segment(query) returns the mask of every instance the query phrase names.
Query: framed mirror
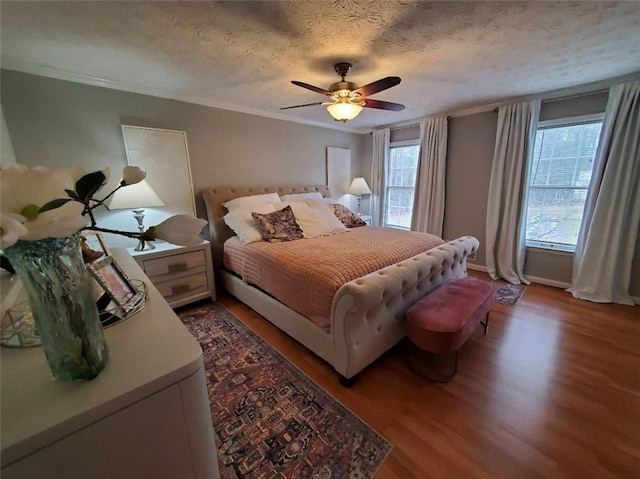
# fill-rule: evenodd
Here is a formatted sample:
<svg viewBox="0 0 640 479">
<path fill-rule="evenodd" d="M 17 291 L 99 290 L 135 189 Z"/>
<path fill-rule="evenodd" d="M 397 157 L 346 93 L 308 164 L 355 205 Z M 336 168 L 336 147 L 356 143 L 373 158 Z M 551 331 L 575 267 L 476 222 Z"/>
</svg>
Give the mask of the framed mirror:
<svg viewBox="0 0 640 479">
<path fill-rule="evenodd" d="M 146 180 L 165 204 L 165 209 L 175 214 L 196 214 L 195 202 L 187 143 L 186 132 L 182 131 L 151 128 L 127 125 L 122 125 L 122 129 L 128 164 L 132 166 L 138 166 L 147 172 Z"/>
</svg>

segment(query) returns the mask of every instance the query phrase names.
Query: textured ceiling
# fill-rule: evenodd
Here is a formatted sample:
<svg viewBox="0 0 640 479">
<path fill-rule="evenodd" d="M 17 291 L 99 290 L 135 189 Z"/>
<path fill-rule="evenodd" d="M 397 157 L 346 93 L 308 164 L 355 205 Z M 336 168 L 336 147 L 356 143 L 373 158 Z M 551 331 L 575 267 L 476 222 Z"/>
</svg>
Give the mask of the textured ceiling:
<svg viewBox="0 0 640 479">
<path fill-rule="evenodd" d="M 339 0 L 326 1 L 178 2 L 5 1 L 1 1 L 1 64 L 4 68 L 275 117 L 361 131 L 382 125 L 499 102 L 505 99 L 593 82 L 640 71 L 640 4 L 636 2 L 587 1 L 439 2 Z M 294 79 L 324 88 L 339 80 L 332 66 L 342 60 L 354 64 L 349 80 L 361 86 L 386 76 L 401 76 L 402 84 L 372 96 L 376 99 L 406 104 L 402 113 L 365 109 L 356 119 L 344 125 L 334 122 L 322 106 L 280 111 L 280 107 L 322 101 L 325 97 L 289 83 Z"/>
</svg>

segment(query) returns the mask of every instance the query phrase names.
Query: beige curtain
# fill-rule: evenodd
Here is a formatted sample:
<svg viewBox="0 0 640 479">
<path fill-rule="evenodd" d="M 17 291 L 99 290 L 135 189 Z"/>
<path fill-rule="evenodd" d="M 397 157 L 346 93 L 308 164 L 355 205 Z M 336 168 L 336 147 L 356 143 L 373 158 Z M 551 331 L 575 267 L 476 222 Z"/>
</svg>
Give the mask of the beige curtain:
<svg viewBox="0 0 640 479">
<path fill-rule="evenodd" d="M 493 279 L 502 278 L 514 284 L 529 283 L 524 274 L 526 211 L 526 196 L 530 162 L 540 108 L 540 100 L 510 105 L 499 108 L 498 121 L 487 208 L 486 241 L 486 252 L 488 273 Z"/>
<path fill-rule="evenodd" d="M 420 121 L 420 154 L 418 166 L 413 209 L 411 223 L 411 230 L 430 233 L 442 237 L 445 202 L 445 177 L 447 146 L 448 122 L 445 116 Z"/>
<path fill-rule="evenodd" d="M 387 159 L 390 140 L 390 128 L 386 128 L 373 131 L 372 165 L 371 172 L 370 186 L 372 193 L 370 199 L 370 204 L 373 226 L 380 226 L 384 224 L 384 201 L 386 170 L 386 157 Z"/>
<path fill-rule="evenodd" d="M 586 199 L 584 215 L 575 251 L 572 284 L 569 290 L 575 298 L 584 299 L 596 302 L 612 302 L 633 305 L 629 291 L 633 258 L 640 226 L 640 81 L 615 86 L 611 88 L 597 152 L 589 192 Z"/>
</svg>

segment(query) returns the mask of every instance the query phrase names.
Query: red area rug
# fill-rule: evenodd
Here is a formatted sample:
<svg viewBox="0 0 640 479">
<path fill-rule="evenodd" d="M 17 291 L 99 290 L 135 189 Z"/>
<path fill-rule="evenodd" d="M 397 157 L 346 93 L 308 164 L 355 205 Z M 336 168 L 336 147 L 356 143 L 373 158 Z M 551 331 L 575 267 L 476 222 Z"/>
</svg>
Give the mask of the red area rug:
<svg viewBox="0 0 640 479">
<path fill-rule="evenodd" d="M 526 289 L 526 285 L 515 285 L 501 279 L 494 280 L 487 277 L 477 277 L 477 278 L 490 283 L 494 290 L 494 300 L 495 302 L 509 306 L 514 306 L 520 298 Z"/>
<path fill-rule="evenodd" d="M 215 429 L 221 478 L 272 479 L 294 479 L 371 478 L 392 449 L 392 445 L 326 392 L 256 335 L 231 313 L 218 304 L 208 304 L 178 311 L 183 322 L 201 345 L 204 355 L 213 424 Z"/>
</svg>

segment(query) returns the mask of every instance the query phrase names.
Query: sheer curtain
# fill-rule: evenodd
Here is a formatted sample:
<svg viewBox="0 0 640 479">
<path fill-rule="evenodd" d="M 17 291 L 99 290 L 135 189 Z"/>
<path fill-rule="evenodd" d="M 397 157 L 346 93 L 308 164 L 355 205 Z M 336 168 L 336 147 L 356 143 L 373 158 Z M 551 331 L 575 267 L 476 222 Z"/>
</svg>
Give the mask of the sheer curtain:
<svg viewBox="0 0 640 479">
<path fill-rule="evenodd" d="M 524 274 L 525 238 L 526 220 L 525 216 L 527 184 L 529 174 L 530 160 L 540 107 L 540 100 L 499 107 L 495 148 L 489 190 L 487 209 L 486 252 L 488 272 L 493 279 L 502 278 L 514 284 L 529 283 Z"/>
<path fill-rule="evenodd" d="M 370 199 L 370 204 L 372 219 L 372 225 L 377 226 L 384 224 L 384 200 L 386 169 L 386 159 L 390 141 L 390 128 L 383 128 L 385 129 L 374 130 L 373 135 L 372 162 L 370 187 L 372 192 Z"/>
<path fill-rule="evenodd" d="M 632 263 L 640 222 L 640 81 L 613 86 L 610 92 L 593 171 L 590 188 L 586 201 L 584 215 L 575 251 L 572 285 L 568 290 L 576 298 L 599 302 L 612 302 L 626 304 L 633 304 L 629 291 Z"/>
<path fill-rule="evenodd" d="M 445 194 L 445 177 L 447 146 L 448 123 L 446 117 L 439 117 L 420 121 L 420 155 L 418 165 L 413 209 L 412 214 L 411 227 L 413 231 L 427 232 L 441 237 L 443 229 Z"/>
</svg>

